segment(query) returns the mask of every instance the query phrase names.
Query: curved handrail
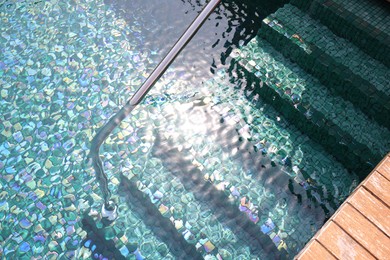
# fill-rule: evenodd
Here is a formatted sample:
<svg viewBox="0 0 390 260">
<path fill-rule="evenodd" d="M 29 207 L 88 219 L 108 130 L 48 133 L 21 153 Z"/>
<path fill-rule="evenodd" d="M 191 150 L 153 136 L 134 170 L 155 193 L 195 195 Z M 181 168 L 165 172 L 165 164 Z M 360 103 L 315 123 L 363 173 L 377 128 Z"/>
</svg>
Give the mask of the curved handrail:
<svg viewBox="0 0 390 260">
<path fill-rule="evenodd" d="M 178 40 L 173 46 L 168 53 L 153 71 L 138 90 L 134 94 L 118 112 L 113 116 L 109 120 L 104 126 L 100 128 L 92 140 L 89 156 L 92 160 L 92 164 L 95 171 L 97 180 L 99 181 L 99 185 L 103 195 L 104 202 L 103 209 L 114 210 L 112 201 L 110 204 L 110 198 L 111 194 L 108 188 L 108 178 L 104 170 L 102 162 L 100 158 L 99 151 L 101 145 L 111 133 L 131 112 L 142 100 L 174 60 L 196 33 L 209 16 L 215 9 L 222 0 L 210 0 L 204 8 L 198 15 Z"/>
</svg>

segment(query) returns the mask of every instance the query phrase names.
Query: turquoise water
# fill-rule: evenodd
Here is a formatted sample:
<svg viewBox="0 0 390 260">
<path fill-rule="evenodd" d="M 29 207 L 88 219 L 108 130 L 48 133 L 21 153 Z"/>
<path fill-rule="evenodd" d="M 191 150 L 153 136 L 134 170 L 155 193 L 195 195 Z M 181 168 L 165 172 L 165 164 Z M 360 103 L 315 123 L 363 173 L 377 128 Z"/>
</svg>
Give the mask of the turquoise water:
<svg viewBox="0 0 390 260">
<path fill-rule="evenodd" d="M 280 254 L 295 255 L 338 207 L 357 184 L 357 177 L 346 170 L 319 146 L 288 123 L 276 111 L 257 96 L 251 96 L 244 87 L 246 80 L 234 78 L 226 72 L 224 64 L 229 64 L 229 47 L 225 43 L 241 45 L 249 36 L 242 36 L 242 40 L 234 39 L 239 33 L 227 33 L 228 29 L 241 30 L 233 18 L 229 23 L 226 18 L 236 7 L 222 6 L 200 33 L 161 79 L 143 103 L 127 117 L 102 146 L 101 153 L 109 179 L 109 188 L 118 207 L 118 218 L 109 226 L 101 218 L 102 197 L 95 174 L 87 157 L 91 140 L 96 132 L 126 101 L 145 79 L 180 32 L 185 26 L 168 28 L 166 41 L 158 44 L 151 40 L 161 21 L 162 15 L 145 15 L 142 4 L 131 6 L 130 11 L 122 12 L 121 6 L 100 1 L 45 2 L 1 1 L 0 6 L 1 25 L 0 30 L 0 112 L 0 188 L 0 255 L 7 259 L 52 259 L 135 258 L 133 253 L 137 248 L 146 259 L 190 259 L 195 258 L 218 259 L 272 259 Z M 202 5 L 174 2 L 189 22 Z M 251 202 L 247 209 L 238 206 L 244 197 Z M 220 36 L 220 43 L 211 38 L 213 27 Z M 216 50 L 212 56 L 200 57 Z"/>
</svg>

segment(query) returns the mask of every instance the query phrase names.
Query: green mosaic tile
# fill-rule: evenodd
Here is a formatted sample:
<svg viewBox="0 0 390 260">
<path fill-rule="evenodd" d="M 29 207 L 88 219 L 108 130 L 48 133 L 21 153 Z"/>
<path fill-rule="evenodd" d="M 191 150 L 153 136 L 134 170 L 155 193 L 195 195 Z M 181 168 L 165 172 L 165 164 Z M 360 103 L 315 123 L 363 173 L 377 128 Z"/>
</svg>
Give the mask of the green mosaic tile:
<svg viewBox="0 0 390 260">
<path fill-rule="evenodd" d="M 318 0 L 314 0 L 310 2 L 301 0 L 295 0 L 290 3 L 310 14 L 314 19 L 318 19 L 325 25 L 338 35 L 351 41 L 358 46 L 368 54 L 390 67 L 390 43 L 388 39 L 389 35 L 390 20 L 389 12 L 385 1 L 371 1 L 367 0 L 361 1 L 348 1 L 332 0 L 328 1 Z"/>
<path fill-rule="evenodd" d="M 309 19 L 302 14 L 298 17 L 294 15 L 289 16 L 290 12 L 285 11 L 293 6 L 285 6 L 276 13 L 264 19 L 259 35 L 272 43 L 274 47 L 283 53 L 287 57 L 291 58 L 303 68 L 321 80 L 323 84 L 337 90 L 345 99 L 349 100 L 370 116 L 374 118 L 382 124 L 390 128 L 390 118 L 386 115 L 390 113 L 383 105 L 390 101 L 390 95 L 389 80 L 386 76 L 390 71 L 387 67 L 379 63 L 379 67 L 382 67 L 382 72 L 379 70 L 379 77 L 374 76 L 376 85 L 363 78 L 361 73 L 353 73 L 362 66 L 365 71 L 367 69 L 364 63 L 355 63 L 352 70 L 347 65 L 351 63 L 344 64 L 339 61 L 351 56 L 351 51 L 344 51 L 350 45 L 338 47 L 337 52 L 343 54 L 339 59 L 335 59 L 331 54 L 326 52 L 328 46 L 334 47 L 333 42 L 328 41 L 326 46 L 318 47 L 315 40 L 316 32 L 308 34 L 304 38 L 295 28 L 292 20 Z M 376 67 L 368 72 L 375 75 L 376 71 Z M 367 58 L 367 54 L 363 54 L 362 59 Z M 372 65 L 378 65 L 378 63 L 374 61 Z M 370 56 L 368 61 L 372 60 Z M 306 30 L 304 26 L 302 30 Z"/>
<path fill-rule="evenodd" d="M 0 66 L 1 73 L 0 84 L 1 88 L 0 109 L 2 113 L 0 133 L 0 156 L 1 180 L 7 180 L 6 185 L 1 184 L 0 207 L 0 230 L 13 230 L 10 234 L 3 232 L 0 248 L 0 255 L 8 259 L 56 258 L 77 259 L 92 257 L 91 251 L 92 243 L 88 249 L 83 243 L 87 235 L 82 228 L 82 220 L 84 212 L 97 217 L 101 201 L 95 176 L 85 162 L 90 139 L 92 135 L 108 118 L 121 102 L 120 93 L 124 96 L 125 88 L 109 86 L 108 80 L 121 78 L 121 86 L 125 85 L 134 90 L 138 85 L 132 85 L 129 79 L 144 79 L 144 67 L 140 65 L 140 71 L 134 71 L 132 63 L 144 62 L 151 54 L 146 52 L 142 55 L 138 53 L 130 61 L 128 53 L 131 48 L 142 48 L 141 39 L 132 36 L 130 40 L 125 35 L 136 34 L 137 27 L 127 28 L 124 20 L 117 16 L 102 2 L 81 1 L 66 3 L 59 1 L 37 2 L 1 2 L 0 11 L 2 25 L 0 29 L 0 43 L 2 47 Z M 141 232 L 135 233 L 126 233 L 136 245 L 143 245 L 147 239 L 157 245 L 161 244 L 158 238 L 150 234 L 150 229 L 140 223 L 140 219 L 132 216 L 130 210 L 126 217 L 132 218 L 131 222 L 118 218 L 118 224 L 125 226 L 130 223 L 137 223 Z M 157 259 L 163 257 L 147 251 L 143 253 L 152 259 Z M 102 34 L 107 35 L 107 42 L 97 45 L 95 40 L 102 39 Z M 105 99 L 103 93 L 118 93 L 118 96 Z M 173 258 L 169 251 L 164 255 L 169 259 Z M 154 64 L 148 64 L 150 71 Z"/>
<path fill-rule="evenodd" d="M 385 34 L 390 35 L 390 23 L 389 10 L 385 8 L 386 3 L 382 4 L 367 0 L 354 0 L 348 1 L 336 0 L 332 0 L 336 3 L 342 6 L 347 10 L 351 12 L 355 15 L 361 18 L 365 18 L 363 19 L 375 27 L 380 28 Z"/>
<path fill-rule="evenodd" d="M 335 171 L 335 175 L 323 167 L 334 160 L 318 151 L 308 152 L 309 147 L 316 144 L 297 130 L 286 124 L 272 107 L 261 102 L 254 104 L 232 91 L 234 85 L 230 86 L 228 74 L 219 71 L 217 76 L 201 85 L 210 96 L 200 103 L 208 103 L 212 109 L 207 109 L 208 120 L 234 126 L 242 138 L 250 140 L 258 152 L 271 158 L 279 167 L 288 164 L 284 170 L 287 175 L 294 178 L 296 182 L 305 186 L 306 180 L 313 178 L 318 185 L 318 189 L 324 190 L 325 194 L 321 195 L 326 197 L 335 192 L 342 196 L 330 199 L 331 203 L 321 200 L 324 205 L 330 212 L 344 197 L 338 188 L 342 181 L 336 183 L 336 179 L 345 179 L 345 183 L 352 183 L 355 176 L 339 169 Z M 238 189 L 240 197 L 234 197 L 238 207 L 241 196 L 249 196 L 255 205 L 261 205 L 262 209 L 258 211 L 258 216 L 261 221 L 256 224 L 260 226 L 270 218 L 278 234 L 282 233 L 284 244 L 289 252 L 293 252 L 305 241 L 310 238 L 312 232 L 309 226 L 301 226 L 299 219 L 288 221 L 278 204 L 278 195 L 272 192 L 267 185 L 256 181 L 252 177 L 255 171 L 242 168 L 234 159 L 239 159 L 238 155 L 225 157 L 227 153 L 236 154 L 235 150 L 229 152 L 229 146 L 221 150 L 216 141 L 200 142 L 201 139 L 210 140 L 216 136 L 203 130 L 192 126 L 191 118 L 198 114 L 195 118 L 202 119 L 199 107 L 191 107 L 190 103 L 183 101 L 167 104 L 162 109 L 162 116 L 167 119 L 161 121 L 160 130 L 172 144 L 189 144 L 182 147 L 184 156 L 188 148 L 192 152 L 184 157 L 195 163 L 202 172 L 205 179 L 230 196 L 237 196 Z M 173 121 L 180 120 L 181 129 L 172 127 L 172 118 L 177 118 Z M 210 153 L 219 154 L 218 159 L 208 157 Z M 310 191 L 316 193 L 317 189 L 307 186 Z M 153 109 L 150 114 L 157 115 L 157 110 Z M 308 168 L 302 166 L 307 164 L 313 165 Z M 241 104 L 245 104 L 245 109 L 241 109 Z M 351 187 L 346 187 L 345 191 L 349 191 Z M 282 230 L 289 231 L 284 235 Z M 261 105 L 261 113 L 259 113 L 259 105 Z M 226 129 L 222 134 L 228 134 Z M 187 115 L 181 118 L 180 114 Z M 329 178 L 330 174 L 335 179 Z M 203 105 L 206 109 L 209 105 Z"/>
<path fill-rule="evenodd" d="M 291 5 L 286 5 L 282 8 L 278 9 L 276 13 L 272 16 L 276 17 L 278 21 L 287 26 L 293 32 L 297 34 L 305 41 L 316 46 L 329 55 L 339 63 L 349 68 L 354 73 L 360 76 L 375 86 L 381 87 L 387 87 L 388 89 L 386 94 L 390 95 L 390 88 L 388 87 L 390 84 L 390 73 L 389 68 L 367 55 L 358 48 L 346 40 L 336 36 L 325 26 L 318 22 L 312 19 L 297 8 Z M 382 86 L 382 81 L 383 79 L 386 85 Z"/>
<path fill-rule="evenodd" d="M 316 79 L 310 76 L 297 66 L 286 59 L 279 53 L 274 50 L 269 44 L 256 37 L 246 46 L 240 50 L 240 55 L 236 58 L 240 65 L 266 84 L 281 97 L 282 102 L 290 105 L 291 113 L 295 113 L 294 108 L 305 112 L 305 117 L 310 121 L 317 120 L 324 121 L 329 128 L 328 132 L 332 132 L 336 138 L 340 138 L 339 142 L 344 143 L 350 147 L 350 153 L 353 154 L 357 152 L 352 149 L 358 148 L 357 143 L 361 144 L 367 149 L 359 150 L 358 156 L 363 155 L 362 161 L 370 160 L 374 163 L 387 153 L 390 147 L 390 143 L 383 140 L 389 140 L 390 134 L 388 130 L 369 119 L 363 113 L 356 109 L 351 103 L 331 94 L 327 88 L 319 83 Z M 316 113 L 323 115 L 317 119 L 312 115 Z"/>
</svg>

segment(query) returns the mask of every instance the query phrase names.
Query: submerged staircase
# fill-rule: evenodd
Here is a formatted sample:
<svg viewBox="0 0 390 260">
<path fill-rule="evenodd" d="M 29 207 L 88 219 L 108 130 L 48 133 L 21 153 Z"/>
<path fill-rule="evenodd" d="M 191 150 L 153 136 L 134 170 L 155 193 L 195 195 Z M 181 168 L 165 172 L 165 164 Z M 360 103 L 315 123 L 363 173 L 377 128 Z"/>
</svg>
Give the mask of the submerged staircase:
<svg viewBox="0 0 390 260">
<path fill-rule="evenodd" d="M 390 73 L 388 60 L 389 50 L 389 27 L 382 24 L 388 24 L 389 16 L 388 6 L 376 13 L 378 6 L 374 4 L 363 13 L 369 1 L 362 1 L 362 5 L 352 0 L 348 5 L 342 1 L 296 1 L 286 5 L 264 19 L 258 35 L 245 46 L 232 52 L 233 61 L 231 69 L 243 74 L 248 78 L 248 82 L 255 85 L 254 90 L 265 100 L 274 106 L 287 120 L 320 144 L 331 154 L 335 156 L 345 167 L 357 173 L 361 178 L 365 177 L 390 149 Z M 353 11 L 357 17 L 353 18 L 345 14 Z M 365 28 L 362 24 L 368 24 Z"/>
<path fill-rule="evenodd" d="M 291 3 L 314 18 L 319 20 L 321 23 L 329 28 L 337 35 L 350 41 L 371 56 L 389 67 L 390 65 L 390 19 L 389 15 L 390 9 L 389 2 L 385 0 L 352 0 L 348 1 L 336 0 L 291 0 Z"/>
<path fill-rule="evenodd" d="M 390 149 L 390 113 L 389 26 L 381 26 L 381 20 L 386 25 L 388 10 L 380 4 L 372 4 L 371 12 L 381 8 L 373 18 L 355 10 L 357 6 L 364 9 L 370 1 L 351 1 L 347 4 L 340 0 L 327 1 L 323 0 L 294 0 L 263 20 L 259 34 L 242 48 L 233 51 L 230 72 L 246 78 L 249 90 L 258 94 L 263 101 L 270 104 L 292 125 L 323 147 L 349 170 L 358 174 L 362 180 Z M 283 172 L 291 168 L 291 159 L 284 153 L 283 164 L 278 165 L 267 155 L 266 146 L 262 141 L 253 151 L 252 143 L 243 141 L 240 135 L 233 131 L 225 134 L 232 139 L 240 136 L 237 147 L 246 154 L 235 159 L 249 165 L 234 176 L 224 176 L 220 179 L 203 176 L 202 167 L 207 167 L 207 158 L 201 165 L 190 149 L 182 148 L 178 149 L 169 143 L 168 132 L 161 131 L 152 153 L 154 158 L 146 161 L 144 168 L 135 174 L 126 171 L 121 177 L 119 191 L 127 204 L 165 247 L 158 251 L 163 256 L 170 254 L 177 258 L 203 259 L 232 259 L 231 249 L 249 250 L 248 256 L 255 258 L 264 253 L 263 257 L 277 259 L 290 258 L 302 248 L 301 240 L 307 240 L 317 229 L 316 220 L 322 224 L 327 217 L 321 207 L 332 213 L 339 205 L 328 205 L 331 200 L 324 197 L 340 196 L 335 184 L 331 181 L 320 189 L 311 178 L 310 167 L 292 169 L 303 174 L 304 178 L 300 182 Z M 262 201 L 261 195 L 242 190 L 236 195 L 236 188 L 242 186 L 264 191 L 265 197 L 258 213 L 258 219 L 252 219 L 238 208 L 241 198 L 246 196 L 254 201 Z M 288 227 L 296 227 L 297 223 L 285 223 L 285 218 L 278 215 L 278 210 L 288 204 L 293 209 L 289 213 L 304 224 L 300 231 Z M 342 179 L 330 169 L 323 169 L 318 179 Z M 213 108 L 223 123 L 225 110 L 216 103 Z M 276 125 L 275 130 L 281 132 L 288 127 Z M 330 193 L 319 199 L 313 197 L 319 193 Z M 308 145 L 297 138 L 296 142 L 301 146 Z M 292 194 L 297 196 L 286 202 L 285 198 Z M 209 84 L 218 84 L 217 75 Z M 267 120 L 266 116 L 259 116 L 261 123 Z M 251 169 L 259 175 L 248 176 Z M 224 172 L 220 168 L 209 175 Z M 239 249 L 248 242 L 248 249 Z M 268 218 L 270 211 L 275 219 Z M 272 189 L 283 185 L 279 190 Z M 224 147 L 227 151 L 233 147 Z M 206 115 L 212 116 L 209 110 Z M 222 230 L 220 235 L 216 230 Z"/>
<path fill-rule="evenodd" d="M 368 2 L 346 4 L 341 1 L 312 0 L 308 1 L 294 0 L 263 20 L 259 34 L 243 47 L 232 52 L 231 74 L 246 78 L 249 90 L 258 94 L 263 101 L 270 104 L 291 124 L 323 147 L 349 170 L 364 178 L 390 149 L 390 84 L 388 30 L 386 26 L 377 26 L 382 21 L 387 22 L 386 12 L 379 4 L 369 10 L 381 7 L 381 12 L 372 17 L 356 12 L 354 5 L 365 8 Z M 229 248 L 242 246 L 241 242 L 252 241 L 248 246 L 251 257 L 259 256 L 262 252 L 279 259 L 290 258 L 301 249 L 297 237 L 310 234 L 309 228 L 314 225 L 316 217 L 322 224 L 327 216 L 321 211 L 321 207 L 332 214 L 338 205 L 330 205 L 324 200 L 312 198 L 318 193 L 325 192 L 331 197 L 340 195 L 331 182 L 323 192 L 311 182 L 309 168 L 298 170 L 304 175 L 304 181 L 297 183 L 287 175 L 280 175 L 286 165 L 277 165 L 269 158 L 265 149 L 252 151 L 251 144 L 238 140 L 239 149 L 248 153 L 238 160 L 243 162 L 257 153 L 256 157 L 249 164 L 255 165 L 253 172 L 263 173 L 248 180 L 258 190 L 270 190 L 269 197 L 277 197 L 284 192 L 271 190 L 283 182 L 296 197 L 289 202 L 299 215 L 314 215 L 304 231 L 284 230 L 288 225 L 280 227 L 282 221 L 268 218 L 269 209 L 274 210 L 280 207 L 282 199 L 271 202 L 268 198 L 258 214 L 259 219 L 251 219 L 237 208 L 240 198 L 248 194 L 242 193 L 235 197 L 235 189 L 247 181 L 248 176 L 243 171 L 234 176 L 224 176 L 223 181 L 204 177 L 202 171 L 197 168 L 199 158 L 192 157 L 191 151 L 184 148 L 176 149 L 163 137 L 169 134 L 162 132 L 153 149 L 153 156 L 157 161 L 150 160 L 146 172 L 121 176 L 121 192 L 129 205 L 141 217 L 147 214 L 151 219 L 144 219 L 147 225 L 153 227 L 152 232 L 164 242 L 174 256 L 179 257 L 230 259 Z M 322 172 L 328 175 L 317 178 L 336 178 L 331 168 Z M 214 110 L 223 115 L 224 109 L 215 104 Z M 314 204 L 302 207 L 308 200 L 308 196 Z M 219 84 L 217 77 L 208 84 Z M 251 194 L 251 200 L 262 200 Z M 223 230 L 221 236 L 214 230 Z M 285 155 L 284 162 L 291 160 Z M 229 132 L 232 138 L 236 133 Z M 244 171 L 249 172 L 252 165 Z M 175 191 L 171 195 L 167 190 Z M 162 178 L 161 172 L 166 172 Z"/>
</svg>

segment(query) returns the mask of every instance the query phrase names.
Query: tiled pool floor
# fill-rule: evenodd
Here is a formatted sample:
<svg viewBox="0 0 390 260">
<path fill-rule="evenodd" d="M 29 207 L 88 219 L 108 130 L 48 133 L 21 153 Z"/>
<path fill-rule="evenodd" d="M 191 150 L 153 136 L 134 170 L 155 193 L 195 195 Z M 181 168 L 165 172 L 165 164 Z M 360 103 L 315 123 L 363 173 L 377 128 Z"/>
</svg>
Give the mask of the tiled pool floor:
<svg viewBox="0 0 390 260">
<path fill-rule="evenodd" d="M 96 132 L 139 86 L 158 61 L 156 57 L 158 49 L 146 49 L 140 29 L 143 25 L 135 16 L 131 25 L 101 1 L 78 1 L 66 3 L 53 1 L 36 3 L 3 1 L 0 6 L 0 15 L 4 26 L 0 26 L 0 91 L 1 95 L 0 150 L 0 218 L 1 222 L 0 255 L 9 258 L 86 258 L 112 256 L 119 252 L 126 258 L 134 257 L 132 252 L 137 246 L 147 259 L 173 259 L 192 255 L 192 248 L 201 248 L 195 254 L 206 258 L 247 259 L 259 257 L 269 258 L 280 251 L 295 255 L 315 233 L 325 220 L 341 203 L 357 184 L 357 176 L 350 173 L 320 146 L 298 130 L 269 105 L 243 87 L 246 79 L 233 79 L 224 69 L 216 70 L 215 75 L 195 86 L 187 82 L 188 75 L 177 76 L 174 69 L 183 65 L 176 63 L 159 82 L 144 103 L 131 114 L 104 144 L 101 151 L 110 180 L 109 187 L 118 206 L 118 218 L 112 226 L 104 226 L 99 215 L 102 199 L 95 175 L 87 159 L 91 139 Z M 127 181 L 139 188 L 133 193 L 127 192 Z M 172 245 L 177 235 L 184 237 L 179 247 Z M 251 202 L 249 211 L 242 206 L 244 197 Z M 171 237 L 161 234 L 169 229 L 177 233 Z M 233 221 L 224 216 L 225 211 L 238 218 Z M 164 223 L 168 219 L 169 224 L 156 227 L 152 221 Z M 139 204 L 138 196 L 142 196 L 146 202 Z M 220 205 L 214 200 L 220 195 Z M 254 236 L 257 242 L 248 241 Z"/>
</svg>

